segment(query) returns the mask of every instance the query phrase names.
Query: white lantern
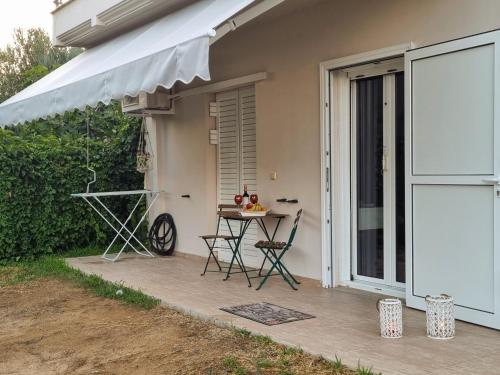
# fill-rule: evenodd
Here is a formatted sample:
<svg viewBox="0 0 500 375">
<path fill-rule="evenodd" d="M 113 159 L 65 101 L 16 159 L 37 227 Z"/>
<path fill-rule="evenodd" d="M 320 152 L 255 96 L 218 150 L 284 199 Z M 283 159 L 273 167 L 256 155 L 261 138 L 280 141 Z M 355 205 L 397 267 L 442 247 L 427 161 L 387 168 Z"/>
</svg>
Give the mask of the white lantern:
<svg viewBox="0 0 500 375">
<path fill-rule="evenodd" d="M 442 294 L 443 295 L 431 296 L 427 296 L 425 299 L 427 307 L 426 315 L 427 317 L 427 336 L 434 339 L 452 339 L 455 335 L 454 301 L 450 296 Z"/>
<path fill-rule="evenodd" d="M 398 299 L 382 299 L 378 301 L 377 306 L 379 311 L 380 327 L 380 333 L 383 338 L 401 338 L 403 334 L 402 317 L 402 302 Z"/>
</svg>

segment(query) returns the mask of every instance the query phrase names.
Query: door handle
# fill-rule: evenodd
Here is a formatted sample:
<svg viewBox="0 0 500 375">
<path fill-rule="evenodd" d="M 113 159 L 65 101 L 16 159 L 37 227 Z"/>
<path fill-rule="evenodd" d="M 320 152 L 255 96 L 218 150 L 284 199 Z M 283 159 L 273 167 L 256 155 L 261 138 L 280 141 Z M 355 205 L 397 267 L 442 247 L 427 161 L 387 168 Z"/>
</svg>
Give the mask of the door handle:
<svg viewBox="0 0 500 375">
<path fill-rule="evenodd" d="M 486 183 L 493 184 L 497 185 L 500 184 L 500 177 L 490 177 L 492 178 L 488 178 L 481 180 Z"/>
<path fill-rule="evenodd" d="M 387 147 L 384 147 L 383 150 L 382 160 L 381 167 L 381 174 L 383 175 L 388 169 L 388 152 Z"/>
<path fill-rule="evenodd" d="M 496 198 L 500 198 L 500 177 L 490 177 L 492 178 L 488 178 L 481 180 L 485 183 L 491 184 L 496 187 L 495 188 L 494 190 Z"/>
</svg>

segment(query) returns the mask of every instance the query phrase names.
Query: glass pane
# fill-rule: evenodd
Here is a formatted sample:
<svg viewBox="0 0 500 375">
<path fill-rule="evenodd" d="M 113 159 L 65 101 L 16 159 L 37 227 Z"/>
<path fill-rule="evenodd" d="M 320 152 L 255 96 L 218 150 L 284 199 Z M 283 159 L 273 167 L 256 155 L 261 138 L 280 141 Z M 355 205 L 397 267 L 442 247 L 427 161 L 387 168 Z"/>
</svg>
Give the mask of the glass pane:
<svg viewBox="0 0 500 375">
<path fill-rule="evenodd" d="M 396 282 L 405 283 L 405 185 L 405 171 L 404 148 L 404 73 L 396 73 L 395 110 L 395 146 L 396 180 L 395 195 L 396 205 L 395 209 L 396 215 Z"/>
<path fill-rule="evenodd" d="M 357 275 L 383 279 L 384 275 L 383 206 L 383 179 L 382 168 L 383 146 L 383 77 L 379 76 L 356 81 L 357 89 L 356 113 L 357 119 L 356 131 L 357 135 L 356 144 L 357 178 Z"/>
</svg>

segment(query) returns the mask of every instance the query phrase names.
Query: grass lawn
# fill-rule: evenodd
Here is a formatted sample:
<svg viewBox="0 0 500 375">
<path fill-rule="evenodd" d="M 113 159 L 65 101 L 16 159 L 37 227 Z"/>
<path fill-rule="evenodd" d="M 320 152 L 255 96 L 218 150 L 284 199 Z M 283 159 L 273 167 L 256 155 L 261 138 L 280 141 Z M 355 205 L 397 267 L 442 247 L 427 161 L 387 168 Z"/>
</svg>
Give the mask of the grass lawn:
<svg viewBox="0 0 500 375">
<path fill-rule="evenodd" d="M 205 374 L 275 374 L 279 375 L 306 374 L 369 375 L 374 373 L 368 368 L 348 369 L 339 360 L 332 362 L 307 354 L 299 349 L 276 344 L 268 337 L 251 335 L 248 331 L 222 328 L 160 306 L 160 301 L 135 290 L 105 281 L 96 276 L 88 276 L 68 266 L 62 256 L 46 256 L 36 261 L 22 262 L 0 266 L 0 310 L 3 316 L 0 325 L 2 336 L 0 343 L 0 372 L 23 374 Z M 91 255 L 97 252 L 91 248 L 72 252 L 65 256 Z"/>
</svg>

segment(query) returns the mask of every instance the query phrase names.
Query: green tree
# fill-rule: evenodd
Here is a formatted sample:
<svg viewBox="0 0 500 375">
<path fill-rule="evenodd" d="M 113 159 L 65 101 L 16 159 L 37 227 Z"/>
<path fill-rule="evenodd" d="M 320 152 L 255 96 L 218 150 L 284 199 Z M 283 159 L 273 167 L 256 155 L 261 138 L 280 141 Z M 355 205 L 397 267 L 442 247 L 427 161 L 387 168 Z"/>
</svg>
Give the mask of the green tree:
<svg viewBox="0 0 500 375">
<path fill-rule="evenodd" d="M 0 50 L 0 103 L 35 82 L 82 52 L 80 48 L 62 48 L 53 46 L 49 36 L 43 29 L 35 28 L 27 30 L 15 29 L 13 36 L 13 43 Z M 44 120 L 36 120 L 29 123 L 7 128 L 19 136 L 31 136 L 35 135 L 77 138 L 86 135 L 86 120 L 88 115 L 91 120 L 91 135 L 93 139 L 107 141 L 117 135 L 123 125 L 137 124 L 137 119 L 131 119 L 124 116 L 118 103 L 114 102 L 108 106 L 100 104 L 95 108 L 88 108 L 86 112 L 75 111 Z M 136 131 L 135 126 L 127 127 L 131 131 Z M 97 117 L 100 121 L 94 121 Z"/>
<path fill-rule="evenodd" d="M 70 198 L 70 194 L 84 190 L 91 175 L 86 168 L 86 153 L 87 141 L 90 147 L 90 163 L 97 173 L 97 182 L 93 188 L 100 191 L 141 189 L 144 177 L 135 170 L 135 156 L 140 126 L 139 119 L 123 115 L 118 101 L 107 105 L 100 104 L 85 111 L 70 111 L 47 119 L 34 121 L 0 130 L 0 227 L 0 260 L 35 257 L 41 254 L 64 250 L 74 246 L 83 246 L 91 244 L 102 244 L 110 232 L 83 202 Z M 5 100 L 41 78 L 80 53 L 79 49 L 53 47 L 47 33 L 40 29 L 15 29 L 13 43 L 0 50 L 0 102 Z M 128 198 L 112 201 L 114 212 L 126 217 L 133 202 Z M 86 140 L 88 120 L 90 124 L 90 139 Z M 138 234 L 144 236 L 145 230 L 144 226 Z M 131 221 L 136 222 L 138 218 L 134 217 Z"/>
<path fill-rule="evenodd" d="M 8 45 L 0 50 L 0 102 L 4 101 L 77 55 L 83 50 L 76 48 L 59 48 L 52 45 L 49 35 L 42 28 L 33 28 L 26 30 L 19 28 L 14 30 L 13 37 L 13 43 Z"/>
</svg>

